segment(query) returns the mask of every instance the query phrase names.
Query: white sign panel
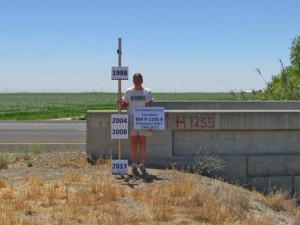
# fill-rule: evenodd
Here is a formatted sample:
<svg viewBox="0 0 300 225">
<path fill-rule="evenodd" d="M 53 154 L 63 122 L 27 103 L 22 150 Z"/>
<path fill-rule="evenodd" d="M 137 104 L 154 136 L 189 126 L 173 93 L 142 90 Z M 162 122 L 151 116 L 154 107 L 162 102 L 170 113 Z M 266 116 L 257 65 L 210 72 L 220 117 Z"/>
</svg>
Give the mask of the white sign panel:
<svg viewBox="0 0 300 225">
<path fill-rule="evenodd" d="M 111 79 L 114 80 L 128 80 L 128 67 L 112 67 L 111 74 Z"/>
<path fill-rule="evenodd" d="M 165 128 L 165 116 L 164 107 L 135 107 L 134 116 L 134 129 L 151 130 L 164 130 Z"/>
<path fill-rule="evenodd" d="M 111 171 L 113 173 L 120 174 L 124 174 L 128 173 L 128 160 L 112 160 Z"/>
<path fill-rule="evenodd" d="M 128 139 L 128 114 L 112 114 L 111 117 L 111 139 Z"/>
</svg>

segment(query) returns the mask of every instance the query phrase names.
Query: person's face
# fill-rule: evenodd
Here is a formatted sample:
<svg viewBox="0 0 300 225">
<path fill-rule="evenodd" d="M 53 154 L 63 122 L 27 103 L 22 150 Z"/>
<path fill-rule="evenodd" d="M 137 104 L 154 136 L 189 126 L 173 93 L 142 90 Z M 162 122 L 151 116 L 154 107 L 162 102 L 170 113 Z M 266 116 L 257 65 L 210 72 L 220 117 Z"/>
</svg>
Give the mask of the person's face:
<svg viewBox="0 0 300 225">
<path fill-rule="evenodd" d="M 137 76 L 133 78 L 133 82 L 135 87 L 141 87 L 143 82 L 142 78 L 138 76 Z"/>
</svg>

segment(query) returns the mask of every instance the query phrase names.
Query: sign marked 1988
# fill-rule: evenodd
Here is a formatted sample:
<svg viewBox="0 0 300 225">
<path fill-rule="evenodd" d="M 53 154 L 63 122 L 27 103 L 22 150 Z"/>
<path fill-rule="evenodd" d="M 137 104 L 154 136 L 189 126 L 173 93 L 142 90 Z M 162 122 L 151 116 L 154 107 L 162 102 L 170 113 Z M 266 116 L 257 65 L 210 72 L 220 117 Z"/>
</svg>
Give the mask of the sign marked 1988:
<svg viewBox="0 0 300 225">
<path fill-rule="evenodd" d="M 111 139 L 128 139 L 128 114 L 112 114 L 111 117 Z"/>
<path fill-rule="evenodd" d="M 111 75 L 111 79 L 114 80 L 128 80 L 128 67 L 112 67 Z"/>
</svg>

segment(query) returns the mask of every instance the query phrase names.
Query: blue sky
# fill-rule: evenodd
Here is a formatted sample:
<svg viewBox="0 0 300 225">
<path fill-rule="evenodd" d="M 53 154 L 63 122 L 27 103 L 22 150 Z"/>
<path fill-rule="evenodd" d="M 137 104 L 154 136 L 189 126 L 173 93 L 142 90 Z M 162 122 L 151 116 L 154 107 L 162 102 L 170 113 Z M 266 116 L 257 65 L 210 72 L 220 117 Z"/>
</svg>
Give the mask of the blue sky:
<svg viewBox="0 0 300 225">
<path fill-rule="evenodd" d="M 271 76 L 279 73 L 281 67 L 279 62 L 280 58 L 286 66 L 290 64 L 289 58 L 291 41 L 300 34 L 300 0 L 294 0 L 184 0 L 53 0 L 0 0 L 0 93 L 25 91 L 32 92 L 74 92 L 95 91 L 118 92 L 118 82 L 111 79 L 111 66 L 118 66 L 118 38 L 122 38 L 122 65 L 129 67 L 130 76 L 128 81 L 122 81 L 122 91 L 132 85 L 131 78 L 133 73 L 140 72 L 144 77 L 144 86 L 148 87 L 154 92 L 215 92 L 265 89 L 265 84 L 254 68 L 259 68 L 266 81 L 271 81 Z"/>
</svg>

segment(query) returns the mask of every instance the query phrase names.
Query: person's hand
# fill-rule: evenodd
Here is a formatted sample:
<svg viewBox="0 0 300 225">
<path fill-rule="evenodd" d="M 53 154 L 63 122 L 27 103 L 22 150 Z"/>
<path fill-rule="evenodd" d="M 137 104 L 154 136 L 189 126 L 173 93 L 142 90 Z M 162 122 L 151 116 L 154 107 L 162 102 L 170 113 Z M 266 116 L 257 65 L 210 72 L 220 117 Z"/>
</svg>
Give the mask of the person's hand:
<svg viewBox="0 0 300 225">
<path fill-rule="evenodd" d="M 116 101 L 118 106 L 123 107 L 121 106 L 125 104 L 124 103 L 122 99 L 117 99 Z"/>
<path fill-rule="evenodd" d="M 116 100 L 118 106 L 122 109 L 127 109 L 128 104 L 125 103 L 123 99 L 120 99 Z"/>
<path fill-rule="evenodd" d="M 117 98 L 116 102 L 118 106 L 120 104 L 122 100 L 118 99 Z"/>
</svg>

